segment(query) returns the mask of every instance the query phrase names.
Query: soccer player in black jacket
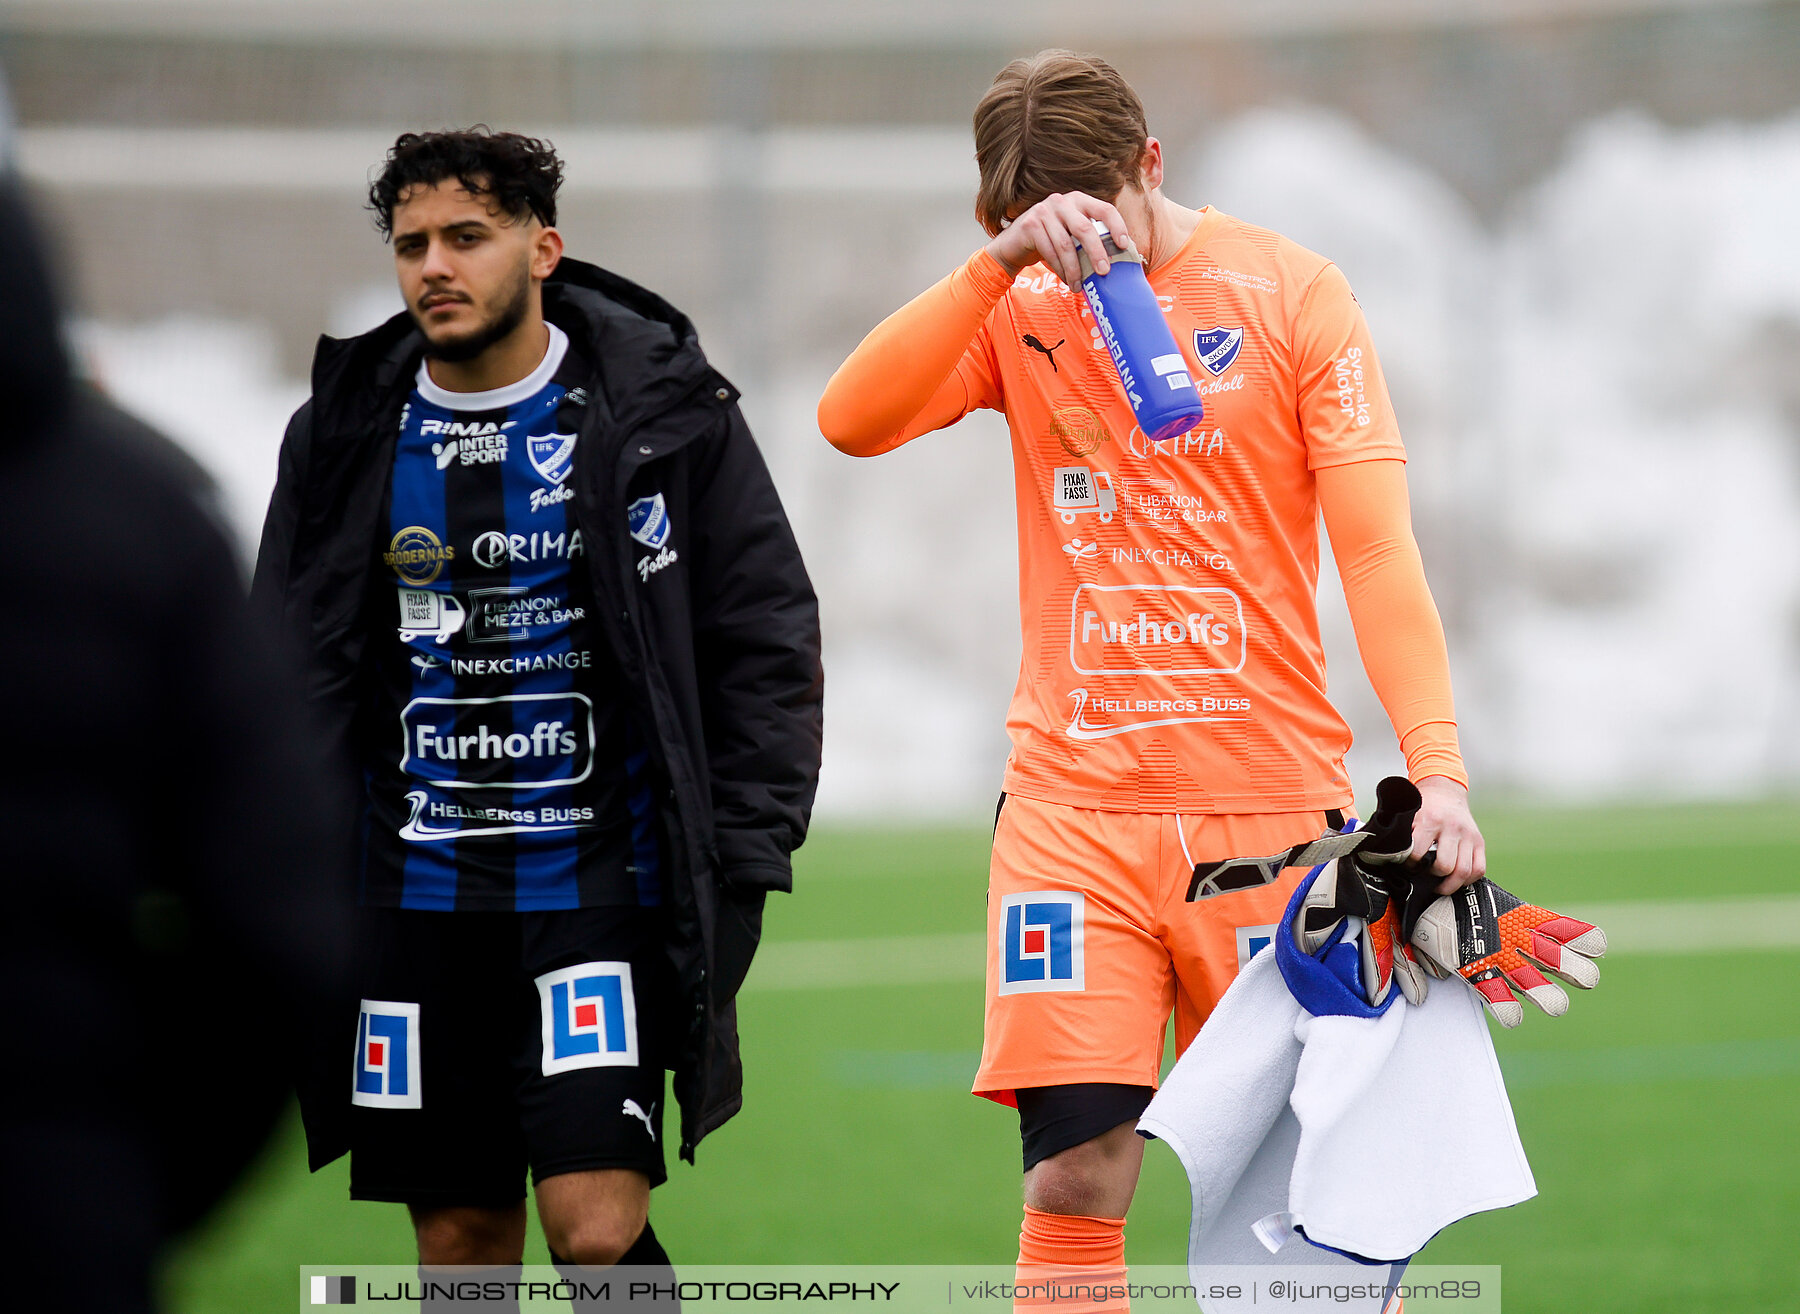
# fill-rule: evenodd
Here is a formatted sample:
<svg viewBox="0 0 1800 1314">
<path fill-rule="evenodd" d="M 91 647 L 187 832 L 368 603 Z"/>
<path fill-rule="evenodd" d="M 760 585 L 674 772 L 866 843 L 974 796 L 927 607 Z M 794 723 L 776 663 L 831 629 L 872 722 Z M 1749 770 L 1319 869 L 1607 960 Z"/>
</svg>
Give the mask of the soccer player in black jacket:
<svg viewBox="0 0 1800 1314">
<path fill-rule="evenodd" d="M 764 894 L 791 887 L 790 855 L 804 837 L 819 764 L 822 682 L 815 598 L 774 487 L 725 379 L 708 366 L 689 321 L 660 298 L 604 270 L 565 259 L 554 219 L 561 165 L 546 142 L 483 130 L 400 136 L 370 194 L 378 225 L 391 241 L 406 312 L 358 339 L 320 341 L 310 399 L 289 424 L 262 543 L 255 590 L 305 640 L 311 694 L 365 800 L 353 847 L 360 880 L 358 995 L 331 1024 L 303 1100 L 314 1167 L 351 1150 L 353 1197 L 409 1204 L 423 1264 L 516 1265 L 522 1256 L 526 1168 L 554 1259 L 584 1265 L 667 1263 L 647 1220 L 649 1190 L 663 1180 L 664 1069 L 673 1069 L 683 1157 L 742 1103 L 734 1001 L 759 935 Z"/>
</svg>

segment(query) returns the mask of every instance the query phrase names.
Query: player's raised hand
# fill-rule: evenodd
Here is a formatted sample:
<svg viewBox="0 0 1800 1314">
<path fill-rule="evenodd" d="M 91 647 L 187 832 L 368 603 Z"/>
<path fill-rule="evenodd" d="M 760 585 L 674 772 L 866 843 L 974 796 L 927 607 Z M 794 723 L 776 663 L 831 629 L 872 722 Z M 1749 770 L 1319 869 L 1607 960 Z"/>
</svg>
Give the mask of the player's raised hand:
<svg viewBox="0 0 1800 1314">
<path fill-rule="evenodd" d="M 1128 236 L 1124 219 L 1113 205 L 1080 192 L 1053 193 L 1018 216 L 987 245 L 988 252 L 1010 272 L 1015 274 L 1040 260 L 1072 289 L 1080 288 L 1081 278 L 1078 249 L 1085 249 L 1095 271 L 1104 275 L 1111 265 L 1094 221 L 1104 223 L 1118 245 L 1124 246 Z"/>
<path fill-rule="evenodd" d="M 1444 776 L 1429 776 L 1416 783 L 1422 800 L 1412 824 L 1411 861 L 1423 862 L 1436 851 L 1430 866 L 1431 873 L 1443 878 L 1437 886 L 1437 894 L 1448 895 L 1482 878 L 1486 872 L 1485 842 L 1470 812 L 1467 788 Z"/>
</svg>

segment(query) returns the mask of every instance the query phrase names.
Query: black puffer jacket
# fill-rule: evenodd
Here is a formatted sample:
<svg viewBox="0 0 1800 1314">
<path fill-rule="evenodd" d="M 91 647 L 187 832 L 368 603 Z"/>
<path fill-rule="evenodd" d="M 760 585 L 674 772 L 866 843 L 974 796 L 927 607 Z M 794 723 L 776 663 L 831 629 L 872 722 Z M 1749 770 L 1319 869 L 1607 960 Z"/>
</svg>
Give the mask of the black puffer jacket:
<svg viewBox="0 0 1800 1314">
<path fill-rule="evenodd" d="M 605 633 L 624 680 L 629 709 L 650 734 L 668 867 L 672 927 L 668 949 L 692 1019 L 675 1074 L 684 1156 L 742 1105 L 734 998 L 756 944 L 765 892 L 791 889 L 790 855 L 804 837 L 818 772 L 822 727 L 822 682 L 816 600 L 771 478 L 736 405 L 736 390 L 707 364 L 690 321 L 663 300 L 608 271 L 565 259 L 544 287 L 545 312 L 597 366 L 574 460 L 575 506 Z M 358 712 L 366 686 L 376 561 L 401 409 L 421 357 L 423 342 L 406 315 L 355 339 L 321 339 L 313 370 L 313 396 L 288 426 L 256 571 L 255 592 L 300 634 L 310 656 L 310 692 L 346 768 L 367 758 Z M 339 1042 L 322 1050 L 317 1077 L 301 1089 L 314 1167 L 342 1154 L 349 1091 Z M 637 544 L 628 532 L 627 506 L 657 493 L 664 499 L 673 534 L 659 551 Z M 355 1003 L 346 1002 L 350 1021 L 323 1034 L 352 1035 Z"/>
<path fill-rule="evenodd" d="M 289 1026 L 346 988 L 346 876 L 333 868 L 310 736 L 285 656 L 250 615 L 231 543 L 211 513 L 208 480 L 178 448 L 70 377 L 50 282 L 18 184 L 0 175 L 0 560 L 6 564 L 6 605 L 0 609 L 0 836 L 0 998 L 6 1002 L 6 1044 L 0 1048 L 0 1233 L 31 1259 L 9 1283 L 8 1307 L 117 1314 L 151 1310 L 151 1273 L 157 1250 L 216 1204 L 263 1145 L 289 1100 Z"/>
</svg>

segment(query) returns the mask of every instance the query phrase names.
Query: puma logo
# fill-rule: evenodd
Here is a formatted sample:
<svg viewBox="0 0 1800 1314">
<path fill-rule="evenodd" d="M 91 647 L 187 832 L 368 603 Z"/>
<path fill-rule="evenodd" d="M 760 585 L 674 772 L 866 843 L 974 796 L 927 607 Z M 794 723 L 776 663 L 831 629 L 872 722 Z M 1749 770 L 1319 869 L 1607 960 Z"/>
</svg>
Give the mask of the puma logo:
<svg viewBox="0 0 1800 1314">
<path fill-rule="evenodd" d="M 1067 339 L 1060 339 L 1058 343 L 1053 346 L 1046 347 L 1035 335 L 1027 333 L 1023 335 L 1022 340 L 1028 347 L 1045 355 L 1052 367 L 1053 373 L 1060 373 L 1052 354 L 1065 343 Z"/>
<path fill-rule="evenodd" d="M 643 1122 L 653 1141 L 656 1141 L 656 1130 L 652 1121 L 652 1114 L 646 1111 L 633 1099 L 626 1098 L 623 1103 L 622 1114 L 634 1117 Z M 656 1104 L 653 1100 L 651 1110 L 655 1110 Z"/>
</svg>

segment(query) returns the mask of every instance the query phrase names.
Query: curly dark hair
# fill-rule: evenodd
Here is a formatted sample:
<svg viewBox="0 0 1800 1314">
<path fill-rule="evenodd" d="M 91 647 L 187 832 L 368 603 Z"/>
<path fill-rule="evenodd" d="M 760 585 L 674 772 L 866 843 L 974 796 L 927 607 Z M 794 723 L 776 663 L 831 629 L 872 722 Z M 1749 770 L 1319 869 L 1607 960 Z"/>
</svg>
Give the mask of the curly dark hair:
<svg viewBox="0 0 1800 1314">
<path fill-rule="evenodd" d="M 407 188 L 414 185 L 431 186 L 453 178 L 472 194 L 490 196 L 503 212 L 521 221 L 533 216 L 546 226 L 556 225 L 556 196 L 563 178 L 563 165 L 550 142 L 510 132 L 495 132 L 482 123 L 469 129 L 401 134 L 387 154 L 381 172 L 369 188 L 368 205 L 384 238 L 391 238 L 393 212 Z"/>
</svg>

